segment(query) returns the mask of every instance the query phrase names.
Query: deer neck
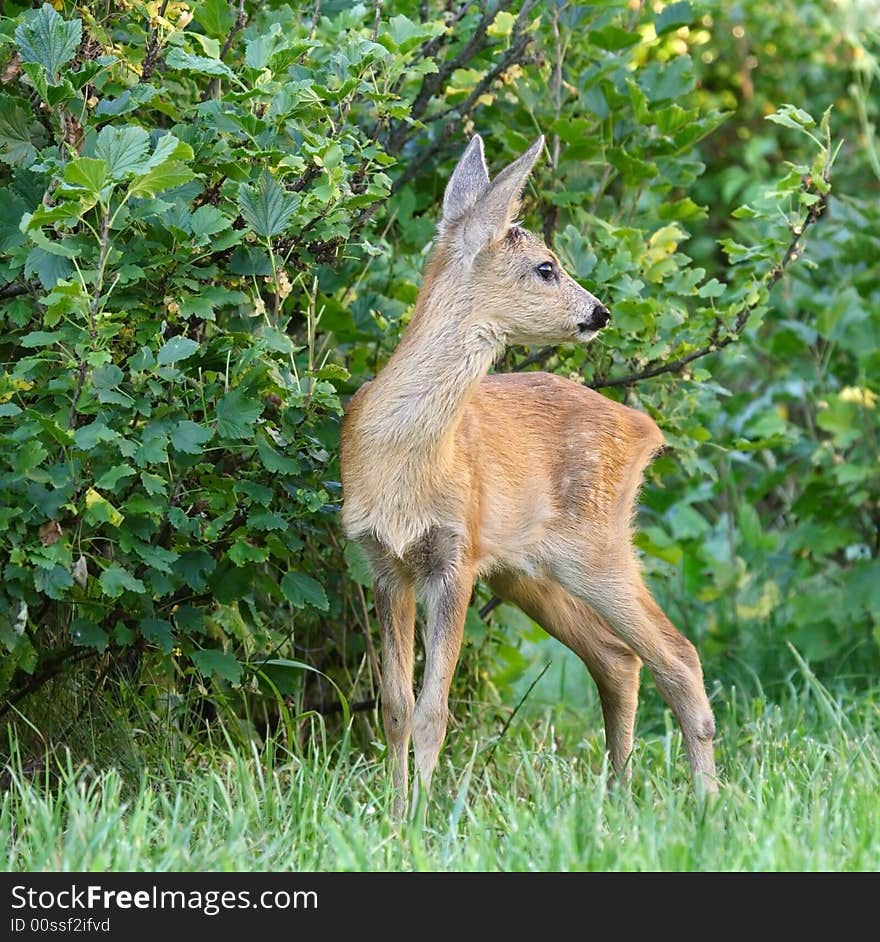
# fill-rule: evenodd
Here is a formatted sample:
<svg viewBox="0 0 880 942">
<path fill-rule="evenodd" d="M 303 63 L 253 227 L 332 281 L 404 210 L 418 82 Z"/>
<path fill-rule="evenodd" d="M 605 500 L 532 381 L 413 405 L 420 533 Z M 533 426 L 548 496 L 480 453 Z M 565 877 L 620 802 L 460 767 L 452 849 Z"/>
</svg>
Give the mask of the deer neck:
<svg viewBox="0 0 880 942">
<path fill-rule="evenodd" d="M 472 316 L 473 300 L 467 296 L 457 297 L 445 291 L 435 290 L 420 299 L 404 337 L 373 385 L 370 434 L 377 446 L 403 450 L 409 462 L 433 462 L 454 436 L 469 400 L 480 381 L 487 373 L 504 346 L 503 338 Z"/>
</svg>

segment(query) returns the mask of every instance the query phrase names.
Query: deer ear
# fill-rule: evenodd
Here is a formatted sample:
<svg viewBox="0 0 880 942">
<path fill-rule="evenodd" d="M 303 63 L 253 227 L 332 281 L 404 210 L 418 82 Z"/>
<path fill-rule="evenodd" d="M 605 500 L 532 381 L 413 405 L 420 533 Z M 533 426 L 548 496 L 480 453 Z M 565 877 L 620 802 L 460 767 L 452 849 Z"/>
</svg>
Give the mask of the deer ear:
<svg viewBox="0 0 880 942">
<path fill-rule="evenodd" d="M 475 134 L 460 159 L 446 188 L 443 201 L 443 210 L 441 227 L 460 219 L 472 209 L 481 195 L 486 191 L 490 183 L 484 156 L 483 141 L 479 134 Z"/>
<path fill-rule="evenodd" d="M 499 173 L 491 183 L 481 194 L 469 210 L 460 235 L 464 252 L 472 258 L 486 246 L 503 238 L 515 219 L 520 207 L 520 196 L 527 179 L 543 148 L 544 138 L 542 134 L 525 153 Z"/>
</svg>

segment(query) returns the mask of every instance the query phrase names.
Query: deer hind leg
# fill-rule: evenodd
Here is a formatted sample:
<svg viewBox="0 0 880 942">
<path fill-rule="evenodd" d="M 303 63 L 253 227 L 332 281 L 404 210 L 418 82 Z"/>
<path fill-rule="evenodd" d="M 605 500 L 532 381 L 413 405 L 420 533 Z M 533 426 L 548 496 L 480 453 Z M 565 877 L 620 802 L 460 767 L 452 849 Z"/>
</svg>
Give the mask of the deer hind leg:
<svg viewBox="0 0 880 942">
<path fill-rule="evenodd" d="M 448 717 L 448 699 L 451 683 L 460 653 L 465 618 L 473 584 L 473 574 L 466 566 L 439 570 L 430 575 L 425 584 L 426 622 L 425 631 L 425 664 L 421 689 L 415 707 L 413 729 L 413 741 L 417 778 L 415 783 L 414 810 L 418 807 L 420 786 L 427 793 L 446 733 Z"/>
<path fill-rule="evenodd" d="M 588 605 L 551 580 L 504 574 L 493 578 L 490 585 L 498 595 L 514 603 L 553 636 L 581 658 L 597 685 L 602 708 L 606 735 L 606 745 L 615 775 L 622 780 L 628 780 L 631 772 L 630 758 L 632 753 L 641 661 L 611 630 L 605 621 Z"/>
<path fill-rule="evenodd" d="M 395 576 L 387 574 L 377 576 L 374 583 L 374 596 L 377 614 L 380 623 L 382 668 L 381 691 L 381 707 L 393 785 L 395 792 L 393 812 L 398 818 L 404 816 L 408 791 L 408 761 L 414 709 L 413 676 L 413 657 L 415 622 L 415 595 L 413 587 Z"/>
<path fill-rule="evenodd" d="M 636 559 L 630 553 L 622 559 L 604 558 L 601 567 L 589 570 L 583 563 L 584 551 L 580 546 L 554 567 L 556 576 L 565 588 L 594 608 L 620 640 L 641 658 L 651 671 L 659 691 L 676 716 L 682 730 L 697 792 L 716 792 L 717 788 L 713 744 L 715 729 L 714 719 L 705 690 L 701 665 L 695 648 L 671 623 L 645 585 Z"/>
</svg>

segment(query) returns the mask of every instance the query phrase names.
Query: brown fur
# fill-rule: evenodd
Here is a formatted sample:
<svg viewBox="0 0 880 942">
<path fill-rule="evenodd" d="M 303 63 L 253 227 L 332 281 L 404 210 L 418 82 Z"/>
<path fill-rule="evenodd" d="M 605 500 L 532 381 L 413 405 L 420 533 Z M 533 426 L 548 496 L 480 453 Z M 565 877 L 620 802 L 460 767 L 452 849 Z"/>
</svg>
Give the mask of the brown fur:
<svg viewBox="0 0 880 942">
<path fill-rule="evenodd" d="M 407 759 L 411 732 L 419 774 L 415 786 L 428 786 L 446 730 L 448 691 L 459 655 L 464 619 L 474 580 L 483 577 L 580 656 L 598 683 L 608 744 L 614 771 L 625 776 L 632 743 L 640 663 L 646 662 L 682 726 L 694 775 L 704 788 L 714 790 L 713 723 L 696 651 L 668 620 L 644 584 L 630 538 L 635 499 L 646 464 L 664 441 L 651 418 L 559 376 L 543 373 L 486 375 L 497 355 L 511 342 L 561 342 L 592 337 L 602 305 L 569 277 L 539 239 L 511 223 L 520 186 L 538 153 L 535 147 L 490 184 L 471 145 L 447 188 L 441 234 L 408 329 L 384 370 L 352 398 L 343 423 L 340 452 L 344 494 L 343 522 L 349 537 L 363 542 L 372 562 L 383 647 L 383 713 L 400 813 L 408 790 Z M 426 600 L 426 663 L 422 690 L 415 704 L 411 687 L 416 593 Z M 535 273 L 543 262 L 553 262 L 557 274 L 549 281 Z"/>
</svg>

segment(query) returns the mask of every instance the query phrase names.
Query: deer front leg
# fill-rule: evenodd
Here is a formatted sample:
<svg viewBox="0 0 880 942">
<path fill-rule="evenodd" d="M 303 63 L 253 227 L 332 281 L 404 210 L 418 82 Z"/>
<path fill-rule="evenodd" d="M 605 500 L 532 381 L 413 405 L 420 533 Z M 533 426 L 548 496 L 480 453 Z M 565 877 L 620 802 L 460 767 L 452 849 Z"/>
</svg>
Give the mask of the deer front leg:
<svg viewBox="0 0 880 942">
<path fill-rule="evenodd" d="M 473 573 L 465 566 L 433 575 L 427 580 L 426 591 L 425 667 L 421 690 L 415 706 L 413 733 L 413 740 L 417 777 L 413 808 L 418 809 L 419 787 L 428 793 L 432 777 L 446 733 L 448 714 L 448 695 L 460 652 L 465 618 L 473 583 Z"/>
<path fill-rule="evenodd" d="M 408 759 L 414 707 L 413 680 L 413 661 L 415 610 L 415 597 L 413 587 L 392 576 L 387 575 L 377 577 L 374 584 L 374 597 L 381 633 L 382 678 L 381 683 L 381 707 L 394 792 L 393 814 L 401 818 L 405 813 L 408 790 Z"/>
</svg>

